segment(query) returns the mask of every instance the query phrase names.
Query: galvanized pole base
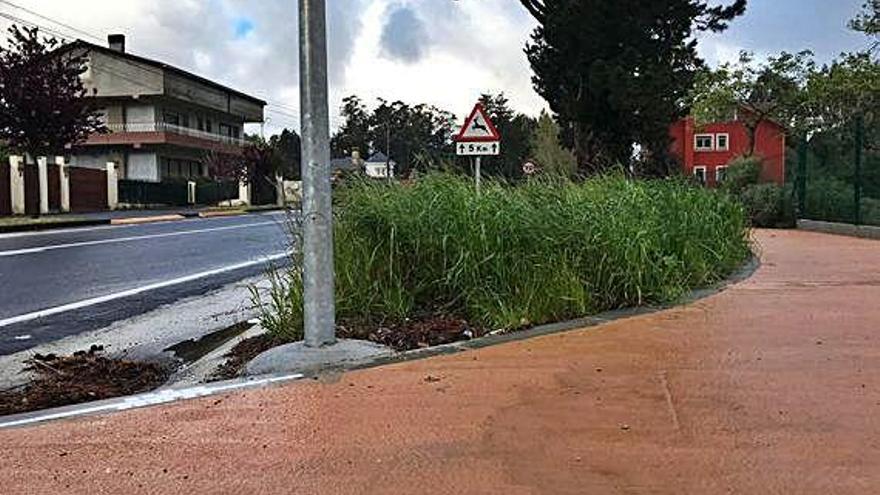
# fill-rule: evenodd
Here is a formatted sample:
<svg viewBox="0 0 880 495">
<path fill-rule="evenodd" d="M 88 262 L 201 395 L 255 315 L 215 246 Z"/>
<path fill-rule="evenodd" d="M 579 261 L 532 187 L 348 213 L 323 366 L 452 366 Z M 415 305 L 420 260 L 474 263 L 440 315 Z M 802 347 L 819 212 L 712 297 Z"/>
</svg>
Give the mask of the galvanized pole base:
<svg viewBox="0 0 880 495">
<path fill-rule="evenodd" d="M 320 347 L 335 344 L 334 258 L 333 239 L 333 225 L 330 174 L 329 125 L 327 68 L 326 19 L 325 0 L 299 0 L 300 41 L 300 79 L 302 142 L 303 226 L 303 247 L 304 319 L 305 345 L 309 347 Z"/>
<path fill-rule="evenodd" d="M 475 160 L 475 177 L 476 191 L 479 195 L 481 191 L 481 157 L 477 156 Z"/>
</svg>

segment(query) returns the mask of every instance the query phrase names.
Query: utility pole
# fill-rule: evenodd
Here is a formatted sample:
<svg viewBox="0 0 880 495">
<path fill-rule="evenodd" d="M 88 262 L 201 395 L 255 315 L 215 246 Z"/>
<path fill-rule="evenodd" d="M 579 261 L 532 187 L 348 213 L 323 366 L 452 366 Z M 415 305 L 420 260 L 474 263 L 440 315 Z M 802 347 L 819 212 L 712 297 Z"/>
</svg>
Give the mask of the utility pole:
<svg viewBox="0 0 880 495">
<path fill-rule="evenodd" d="M 390 112 L 388 119 L 386 123 L 386 174 L 389 184 L 392 180 L 391 171 L 390 165 L 391 157 L 390 143 L 391 139 L 390 121 L 391 117 Z"/>
<path fill-rule="evenodd" d="M 325 0 L 299 0 L 301 120 L 302 124 L 303 244 L 304 326 L 306 347 L 320 347 L 335 344 L 335 321 L 333 223 L 330 175 L 329 122 L 327 68 L 326 17 Z"/>
<path fill-rule="evenodd" d="M 862 172 L 863 158 L 864 136 L 864 115 L 859 115 L 856 120 L 855 143 L 855 156 L 854 179 L 854 222 L 857 226 L 862 224 L 862 199 Z"/>
<path fill-rule="evenodd" d="M 797 190 L 798 207 L 797 218 L 806 218 L 806 189 L 807 181 L 808 137 L 805 131 L 800 137 L 797 150 Z"/>
</svg>

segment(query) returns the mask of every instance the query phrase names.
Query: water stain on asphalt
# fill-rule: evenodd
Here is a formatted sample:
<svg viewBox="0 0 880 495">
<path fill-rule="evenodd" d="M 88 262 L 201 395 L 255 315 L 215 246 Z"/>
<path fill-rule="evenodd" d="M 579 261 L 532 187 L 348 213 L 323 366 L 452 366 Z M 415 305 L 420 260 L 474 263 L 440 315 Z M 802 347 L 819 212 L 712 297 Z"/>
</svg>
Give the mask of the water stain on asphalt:
<svg viewBox="0 0 880 495">
<path fill-rule="evenodd" d="M 228 327 L 208 334 L 198 339 L 193 339 L 185 341 L 164 349 L 164 352 L 169 352 L 173 353 L 175 357 L 187 364 L 197 361 L 214 350 L 233 339 L 241 335 L 254 326 L 254 324 L 249 322 L 241 322 Z"/>
</svg>

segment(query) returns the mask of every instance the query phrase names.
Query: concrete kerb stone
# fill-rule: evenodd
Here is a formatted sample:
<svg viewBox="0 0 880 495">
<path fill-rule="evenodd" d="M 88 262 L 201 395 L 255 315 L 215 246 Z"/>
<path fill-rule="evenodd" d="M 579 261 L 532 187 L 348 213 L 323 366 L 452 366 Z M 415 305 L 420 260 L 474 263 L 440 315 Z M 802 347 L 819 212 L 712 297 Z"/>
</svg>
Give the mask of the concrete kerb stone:
<svg viewBox="0 0 880 495">
<path fill-rule="evenodd" d="M 194 386 L 163 388 L 151 392 L 75 405 L 3 417 L 0 417 L 0 430 L 29 427 L 50 422 L 71 420 L 79 418 L 173 403 L 182 401 L 258 388 L 276 386 L 306 378 L 300 374 L 276 374 L 257 377 L 232 380 Z"/>
<path fill-rule="evenodd" d="M 346 368 L 375 362 L 379 359 L 395 357 L 396 352 L 388 347 L 368 341 L 350 340 L 339 340 L 335 345 L 315 348 L 308 347 L 302 342 L 280 346 L 269 350 L 259 355 L 246 366 L 246 373 L 250 376 L 256 376 L 289 372 L 305 374 L 330 369 Z"/>
<path fill-rule="evenodd" d="M 798 220 L 797 225 L 799 230 L 822 233 L 855 237 L 869 239 L 880 240 L 880 227 L 875 226 L 861 225 L 808 220 Z"/>
<path fill-rule="evenodd" d="M 161 215 L 145 217 L 117 218 L 110 221 L 111 225 L 137 225 L 154 223 L 165 222 L 172 222 L 186 219 L 182 214 L 169 214 L 167 215 Z"/>
<path fill-rule="evenodd" d="M 265 334 L 267 330 L 258 324 L 239 335 L 219 346 L 204 356 L 174 372 L 162 388 L 166 389 L 188 386 L 195 386 L 199 384 L 209 382 L 221 365 L 227 362 L 229 353 L 242 341 Z"/>
<path fill-rule="evenodd" d="M 726 279 L 710 287 L 693 291 L 676 303 L 658 306 L 647 306 L 612 310 L 589 317 L 538 326 L 526 330 L 499 332 L 471 340 L 403 352 L 393 352 L 356 361 L 342 361 L 335 363 L 329 363 L 323 367 L 302 367 L 290 366 L 267 370 L 267 375 L 294 370 L 308 377 L 313 377 L 325 372 L 349 371 L 376 367 L 394 363 L 410 361 L 474 350 L 517 341 L 593 327 L 619 320 L 651 314 L 710 297 L 719 293 L 731 286 L 750 278 L 760 266 L 760 259 L 753 255 L 742 267 Z M 257 357 L 245 369 L 246 376 L 253 378 L 261 376 L 259 367 L 250 365 L 276 349 L 272 349 Z"/>
<path fill-rule="evenodd" d="M 239 216 L 248 214 L 247 210 L 220 210 L 216 211 L 211 211 L 199 212 L 198 215 L 201 218 L 231 217 L 235 216 Z"/>
</svg>

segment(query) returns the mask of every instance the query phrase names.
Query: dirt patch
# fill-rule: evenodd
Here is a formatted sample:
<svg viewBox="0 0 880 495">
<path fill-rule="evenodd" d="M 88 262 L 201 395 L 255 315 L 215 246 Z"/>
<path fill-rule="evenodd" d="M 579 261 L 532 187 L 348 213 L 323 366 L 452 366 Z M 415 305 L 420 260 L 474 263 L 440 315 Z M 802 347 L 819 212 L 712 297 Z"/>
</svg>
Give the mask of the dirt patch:
<svg viewBox="0 0 880 495">
<path fill-rule="evenodd" d="M 257 336 L 246 339 L 237 344 L 224 356 L 227 358 L 226 362 L 219 367 L 210 378 L 209 381 L 218 381 L 232 379 L 238 377 L 246 365 L 260 354 L 273 348 L 288 343 L 287 341 L 273 336 L 269 334 L 262 334 Z"/>
<path fill-rule="evenodd" d="M 337 336 L 342 339 L 365 340 L 384 345 L 401 352 L 421 348 L 437 346 L 484 336 L 488 332 L 470 326 L 467 321 L 450 317 L 432 316 L 408 321 L 398 324 L 379 325 L 360 322 L 346 322 L 337 327 Z M 260 354 L 275 347 L 287 344 L 290 342 L 267 333 L 244 340 L 238 344 L 225 356 L 228 360 L 211 376 L 211 381 L 232 379 L 239 376 L 246 365 Z"/>
<path fill-rule="evenodd" d="M 103 347 L 94 346 L 88 351 L 77 352 L 73 356 L 37 355 L 26 362 L 26 370 L 34 373 L 34 379 L 27 384 L 17 388 L 0 392 L 0 416 L 27 412 L 135 394 L 152 390 L 162 385 L 168 377 L 168 370 L 157 364 L 102 357 Z"/>
<path fill-rule="evenodd" d="M 387 346 L 399 351 L 405 351 L 442 345 L 469 340 L 486 335 L 486 330 L 473 327 L 465 320 L 446 316 L 428 316 L 420 318 L 412 319 L 399 323 L 381 325 L 346 322 L 338 328 L 338 335 L 343 338 L 366 340 Z"/>
</svg>

